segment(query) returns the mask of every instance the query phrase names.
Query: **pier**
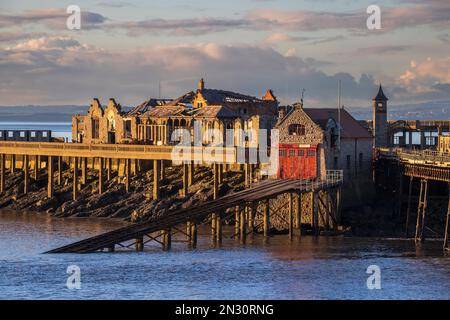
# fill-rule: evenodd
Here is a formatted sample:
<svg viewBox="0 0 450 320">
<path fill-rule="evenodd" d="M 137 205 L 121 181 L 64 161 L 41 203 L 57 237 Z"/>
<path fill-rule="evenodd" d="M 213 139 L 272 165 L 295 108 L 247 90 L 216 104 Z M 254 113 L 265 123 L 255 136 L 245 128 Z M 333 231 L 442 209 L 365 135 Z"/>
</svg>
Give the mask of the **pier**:
<svg viewBox="0 0 450 320">
<path fill-rule="evenodd" d="M 450 250 L 449 238 L 450 228 L 450 153 L 431 150 L 415 150 L 399 148 L 380 148 L 376 150 L 376 155 L 374 161 L 374 178 L 376 183 L 387 185 L 390 183 L 396 190 L 398 196 L 397 203 L 397 213 L 401 212 L 403 188 L 403 175 L 409 178 L 407 205 L 405 228 L 405 236 L 409 237 L 408 229 L 411 222 L 410 219 L 412 208 L 411 200 L 412 196 L 412 188 L 414 181 L 419 181 L 420 185 L 419 198 L 417 210 L 417 217 L 414 238 L 417 243 L 425 241 L 426 219 L 428 202 L 429 188 L 430 183 L 443 182 L 449 186 L 448 193 L 448 208 L 446 217 L 443 248 L 446 252 Z"/>
<path fill-rule="evenodd" d="M 195 206 L 169 211 L 161 217 L 153 218 L 146 222 L 132 225 L 46 252 L 49 253 L 89 253 L 99 251 L 113 251 L 117 248 L 132 249 L 143 252 L 145 244 L 153 241 L 159 243 L 163 250 L 170 250 L 172 235 L 176 233 L 180 233 L 186 236 L 186 242 L 190 248 L 195 248 L 197 244 L 197 229 L 199 224 L 207 224 L 211 226 L 211 239 L 214 244 L 219 245 L 223 242 L 222 226 L 225 220 L 234 220 L 235 226 L 233 238 L 245 243 L 247 236 L 254 235 L 256 228 L 255 221 L 261 221 L 264 239 L 268 239 L 270 235 L 270 220 L 281 208 L 274 208 L 272 201 L 282 195 L 287 195 L 287 203 L 282 203 L 281 206 L 288 206 L 288 215 L 281 218 L 288 220 L 290 239 L 295 235 L 301 236 L 302 224 L 308 212 L 303 212 L 301 201 L 303 194 L 307 194 L 314 201 L 309 213 L 312 225 L 313 234 L 318 236 L 320 226 L 329 229 L 337 229 L 340 216 L 342 171 L 328 171 L 326 177 L 315 181 L 283 180 L 266 180 L 254 185 L 248 189 L 221 197 Z"/>
</svg>

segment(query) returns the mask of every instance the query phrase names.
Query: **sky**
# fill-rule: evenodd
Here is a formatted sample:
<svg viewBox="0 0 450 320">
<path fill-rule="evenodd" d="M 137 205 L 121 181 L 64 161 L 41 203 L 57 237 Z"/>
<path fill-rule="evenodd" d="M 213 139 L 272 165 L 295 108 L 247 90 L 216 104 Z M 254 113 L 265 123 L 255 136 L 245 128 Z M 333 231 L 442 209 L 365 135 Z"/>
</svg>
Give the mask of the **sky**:
<svg viewBox="0 0 450 320">
<path fill-rule="evenodd" d="M 0 105 L 46 105 L 69 104 L 89 105 L 91 98 L 98 97 L 104 105 L 110 97 L 125 106 L 134 106 L 151 97 L 174 98 L 197 88 L 198 79 L 204 77 L 208 88 L 224 89 L 260 97 L 270 87 L 283 104 L 289 104 L 299 100 L 302 90 L 305 89 L 305 105 L 312 107 L 333 107 L 337 105 L 338 81 L 342 82 L 342 100 L 346 107 L 369 107 L 378 87 L 381 82 L 392 104 L 399 104 L 450 100 L 450 1 L 444 0 L 360 0 L 230 0 L 226 1 L 198 0 L 94 1 L 0 0 Z M 69 30 L 66 26 L 68 5 L 78 5 L 81 9 L 81 30 Z M 381 30 L 368 30 L 366 22 L 370 15 L 366 12 L 369 5 L 378 5 L 381 10 Z"/>
</svg>

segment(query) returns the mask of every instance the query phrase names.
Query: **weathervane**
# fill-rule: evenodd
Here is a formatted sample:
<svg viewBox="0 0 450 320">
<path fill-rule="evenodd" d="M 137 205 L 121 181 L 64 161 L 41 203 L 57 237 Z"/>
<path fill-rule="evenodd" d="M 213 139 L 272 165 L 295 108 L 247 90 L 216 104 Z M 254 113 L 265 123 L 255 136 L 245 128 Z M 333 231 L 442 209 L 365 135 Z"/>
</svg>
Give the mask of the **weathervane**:
<svg viewBox="0 0 450 320">
<path fill-rule="evenodd" d="M 304 96 L 305 90 L 303 87 L 301 95 L 301 104 L 303 105 L 304 100 Z"/>
</svg>

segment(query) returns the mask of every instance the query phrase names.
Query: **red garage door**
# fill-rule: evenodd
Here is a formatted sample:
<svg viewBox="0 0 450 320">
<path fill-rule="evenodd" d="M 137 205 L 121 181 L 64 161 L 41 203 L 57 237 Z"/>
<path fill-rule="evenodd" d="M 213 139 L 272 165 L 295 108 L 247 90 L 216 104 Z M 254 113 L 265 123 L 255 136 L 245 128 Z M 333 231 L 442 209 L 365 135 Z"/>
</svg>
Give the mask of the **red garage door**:
<svg viewBox="0 0 450 320">
<path fill-rule="evenodd" d="M 282 179 L 312 179 L 317 177 L 317 145 L 312 145 L 308 146 L 293 144 L 281 144 L 279 147 L 279 172 L 278 177 Z"/>
</svg>

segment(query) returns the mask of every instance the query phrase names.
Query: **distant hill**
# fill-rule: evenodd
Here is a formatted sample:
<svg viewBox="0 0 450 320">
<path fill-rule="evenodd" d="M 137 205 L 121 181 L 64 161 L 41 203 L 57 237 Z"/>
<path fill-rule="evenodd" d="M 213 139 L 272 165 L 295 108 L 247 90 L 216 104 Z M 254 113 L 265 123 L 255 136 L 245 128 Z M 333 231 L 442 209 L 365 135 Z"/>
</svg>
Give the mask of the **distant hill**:
<svg viewBox="0 0 450 320">
<path fill-rule="evenodd" d="M 441 101 L 439 102 L 432 102 L 412 104 L 396 105 L 388 105 L 388 119 L 397 120 L 450 120 L 450 101 Z M 372 119 L 372 107 L 365 107 L 363 108 L 347 108 L 357 120 L 363 120 Z"/>
<path fill-rule="evenodd" d="M 72 115 L 77 114 L 84 114 L 88 110 L 88 106 L 65 105 L 57 105 L 53 106 L 0 106 L 0 122 L 71 122 Z M 450 101 L 442 101 L 440 102 L 431 102 L 414 104 L 394 105 L 389 105 L 388 118 L 395 120 L 403 119 L 406 120 L 450 120 Z M 372 118 L 372 106 L 368 107 L 353 107 L 348 109 L 353 116 L 359 120 L 367 120 Z M 130 107 L 123 107 L 123 110 L 128 110 Z"/>
</svg>

